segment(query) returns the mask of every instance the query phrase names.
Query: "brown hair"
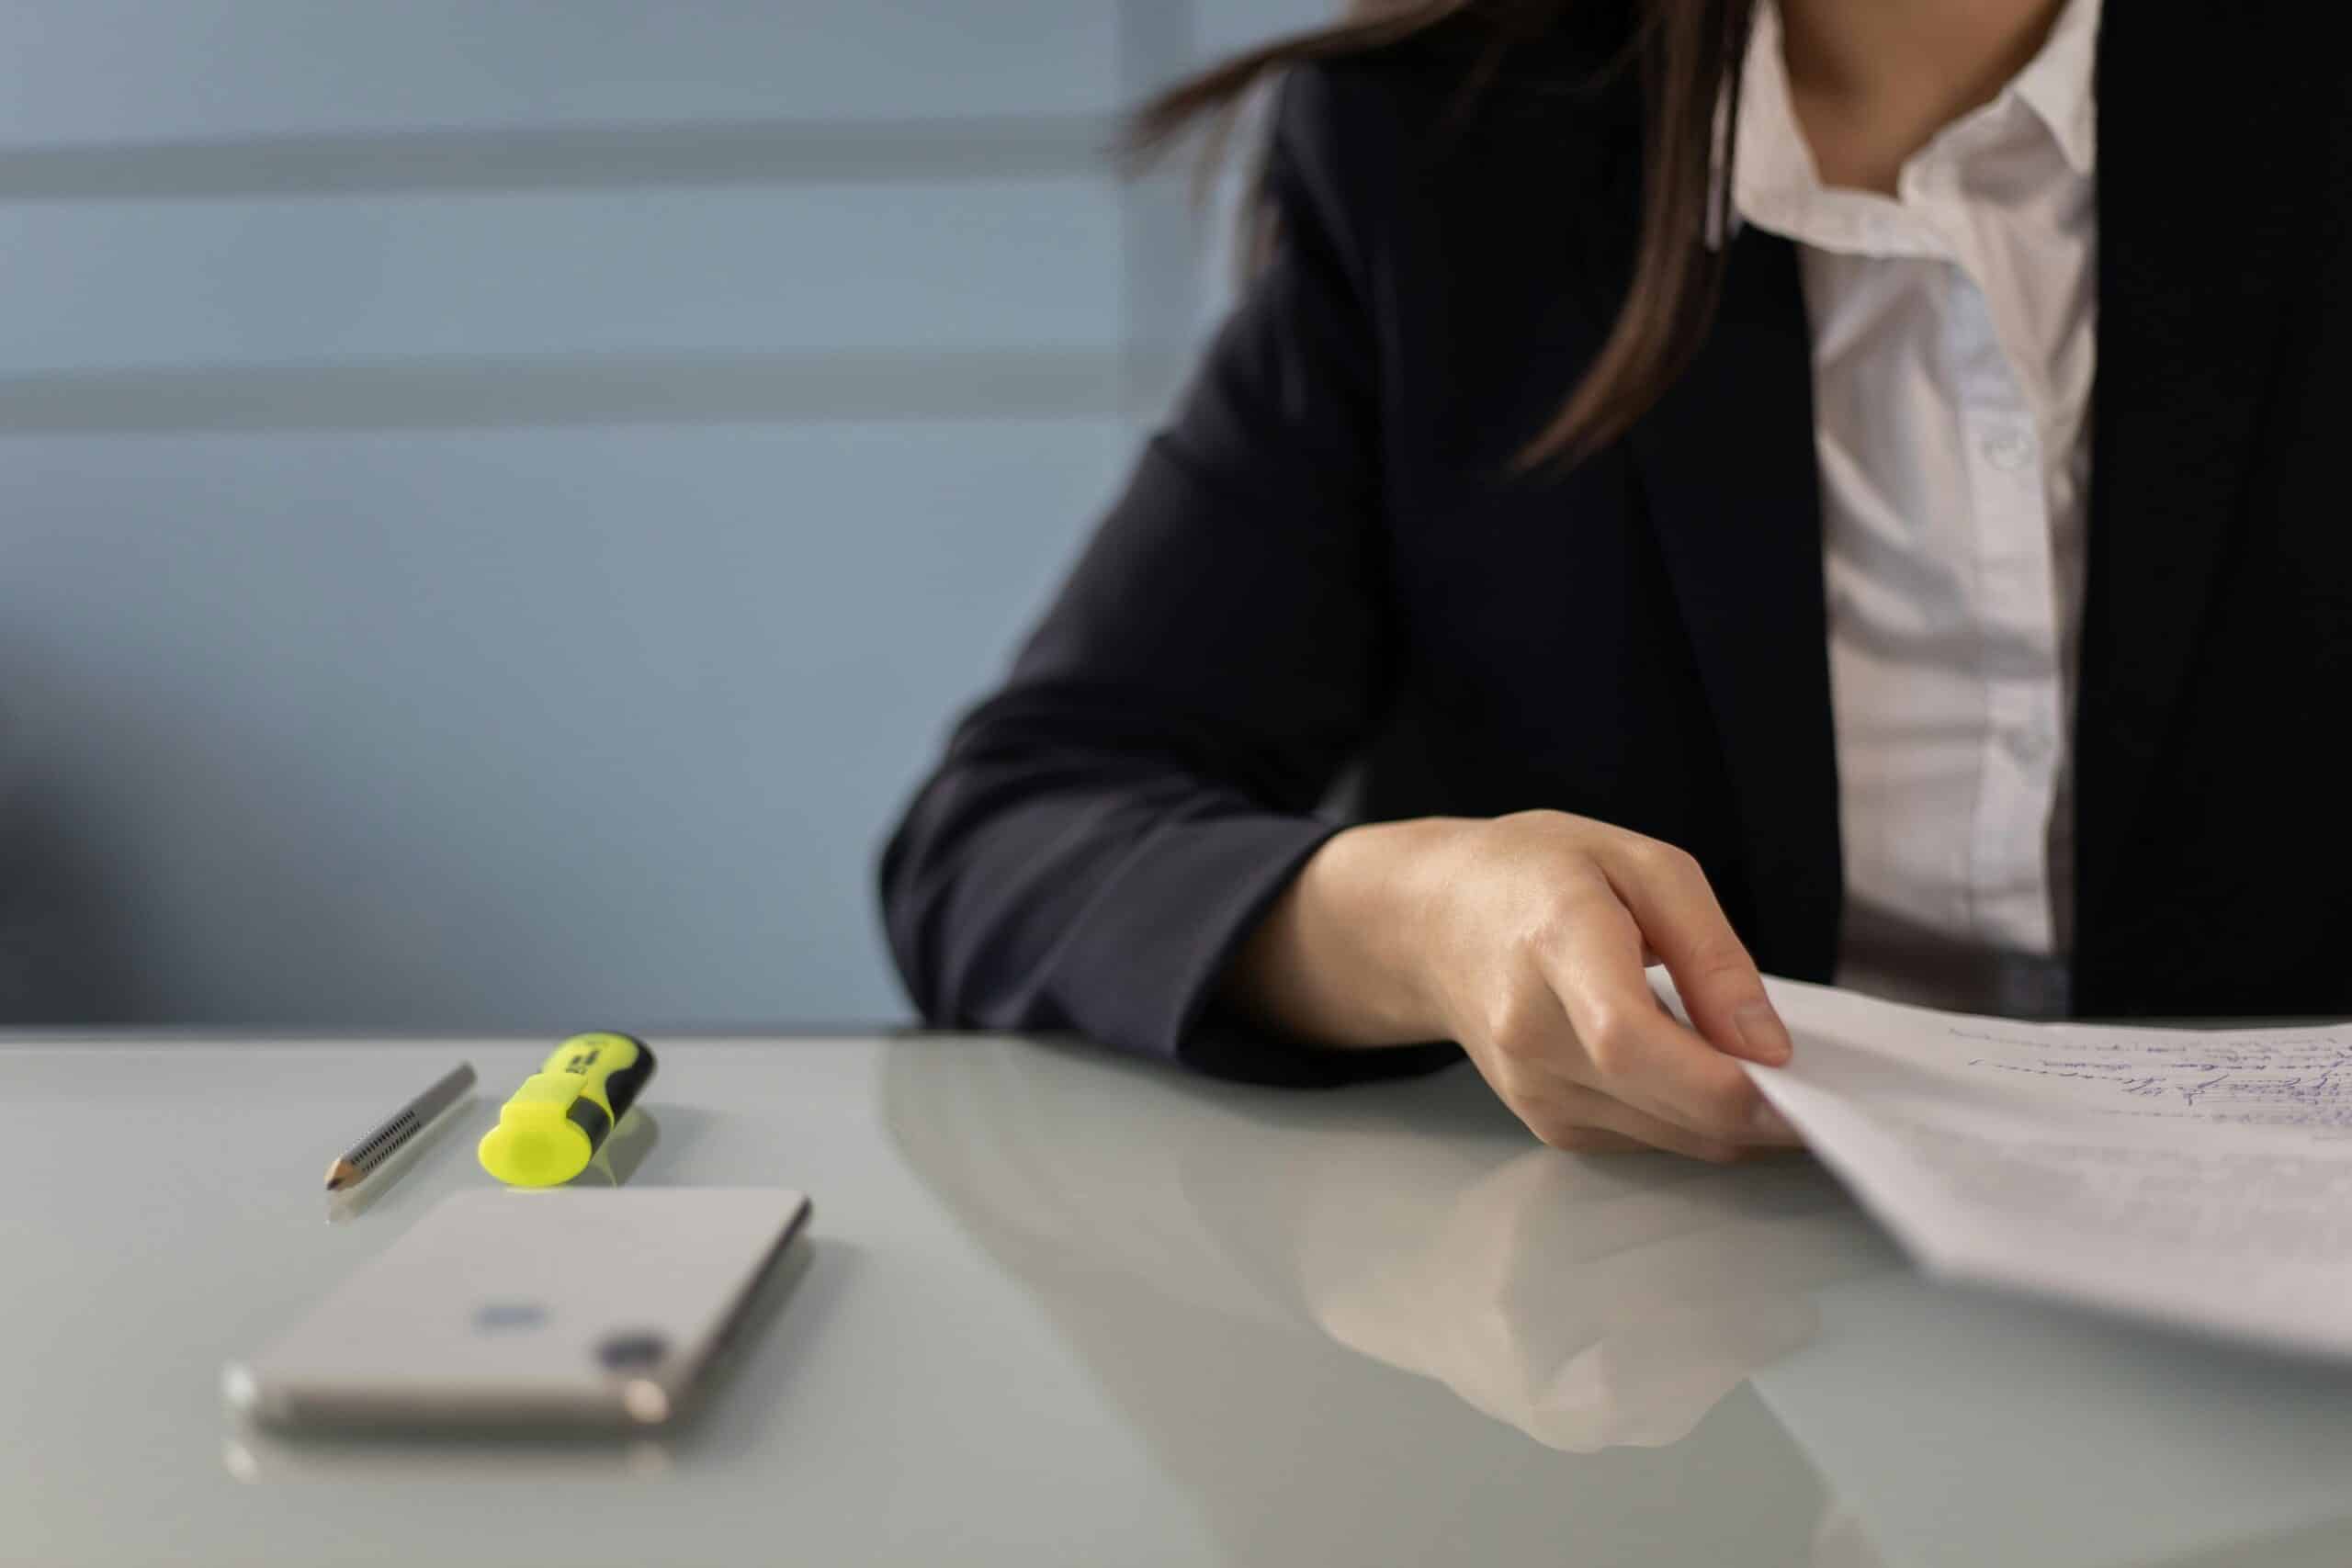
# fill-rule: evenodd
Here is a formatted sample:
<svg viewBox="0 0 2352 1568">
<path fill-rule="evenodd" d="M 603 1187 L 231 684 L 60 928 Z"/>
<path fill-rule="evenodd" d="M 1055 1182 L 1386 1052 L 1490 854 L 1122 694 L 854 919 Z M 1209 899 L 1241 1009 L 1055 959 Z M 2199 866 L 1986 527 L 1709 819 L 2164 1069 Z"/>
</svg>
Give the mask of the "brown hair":
<svg viewBox="0 0 2352 1568">
<path fill-rule="evenodd" d="M 1706 240 L 1729 230 L 1729 161 L 1740 74 L 1755 0 L 1636 0 L 1629 57 L 1640 72 L 1644 102 L 1642 217 L 1631 282 L 1611 331 L 1579 381 L 1519 458 L 1521 468 L 1579 458 L 1620 437 L 1666 391 L 1704 335 L 1720 288 L 1724 253 Z M 1333 26 L 1263 44 L 1166 89 L 1141 107 L 1130 125 L 1130 148 L 1146 158 L 1205 121 L 1212 159 L 1246 92 L 1288 67 L 1371 52 L 1404 41 L 1454 18 L 1489 29 L 1487 51 L 1464 85 L 1474 92 L 1520 38 L 1554 27 L 1578 0 L 1354 0 Z"/>
</svg>

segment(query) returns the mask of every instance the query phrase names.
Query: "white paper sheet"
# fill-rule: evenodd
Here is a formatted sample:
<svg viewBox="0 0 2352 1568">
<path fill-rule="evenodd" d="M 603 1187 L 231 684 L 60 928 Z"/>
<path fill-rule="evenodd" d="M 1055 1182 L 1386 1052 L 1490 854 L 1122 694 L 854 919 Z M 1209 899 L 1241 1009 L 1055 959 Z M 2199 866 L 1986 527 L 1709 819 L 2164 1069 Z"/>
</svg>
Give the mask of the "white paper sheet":
<svg viewBox="0 0 2352 1568">
<path fill-rule="evenodd" d="M 2352 1356 L 2352 1026 L 2199 1030 L 2026 1023 L 1898 1006 L 1829 988 L 1772 979 L 1769 987 L 1796 1042 L 1790 1066 L 1749 1072 L 1826 1162 L 1930 1272 L 2033 1291 L 2150 1318 L 2286 1347 Z"/>
</svg>

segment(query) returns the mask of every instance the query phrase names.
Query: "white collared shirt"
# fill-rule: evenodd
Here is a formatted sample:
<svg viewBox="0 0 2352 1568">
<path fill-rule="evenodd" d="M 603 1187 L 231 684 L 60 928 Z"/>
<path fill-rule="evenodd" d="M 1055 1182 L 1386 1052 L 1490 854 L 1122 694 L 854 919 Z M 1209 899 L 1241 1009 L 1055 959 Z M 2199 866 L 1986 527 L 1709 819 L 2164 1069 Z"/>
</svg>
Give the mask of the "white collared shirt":
<svg viewBox="0 0 2352 1568">
<path fill-rule="evenodd" d="M 1765 0 L 1747 60 L 1732 173 L 1736 218 L 1798 243 L 1811 330 L 1847 916 L 1839 982 L 1944 1005 L 2007 1011 L 2062 1010 L 2058 964 L 2070 939 L 2070 717 L 2082 590 L 2096 300 L 2092 59 L 2099 0 L 2069 0 L 2041 52 L 1996 98 L 1948 126 L 1902 167 L 1896 197 L 1822 186 L 1790 102 L 1777 9 Z"/>
</svg>

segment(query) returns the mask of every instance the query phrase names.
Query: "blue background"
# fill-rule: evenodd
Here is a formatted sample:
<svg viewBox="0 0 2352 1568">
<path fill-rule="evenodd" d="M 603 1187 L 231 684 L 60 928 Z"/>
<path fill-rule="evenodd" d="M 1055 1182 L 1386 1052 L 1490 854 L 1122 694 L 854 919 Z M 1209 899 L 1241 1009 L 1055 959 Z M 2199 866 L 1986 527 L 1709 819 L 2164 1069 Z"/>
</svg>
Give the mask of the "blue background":
<svg viewBox="0 0 2352 1568">
<path fill-rule="evenodd" d="M 82 0 L 0 6 L 0 1002 L 16 1021 L 447 1029 L 892 1021 L 907 1013 L 879 942 L 870 871 L 881 837 L 956 711 L 987 683 L 1114 487 L 1218 304 L 1223 265 L 1178 176 L 1122 186 L 1102 156 L 1119 107 L 1199 60 L 1317 17 L 1320 5 L 1218 0 L 439 0 L 325 7 L 306 0 Z"/>
</svg>

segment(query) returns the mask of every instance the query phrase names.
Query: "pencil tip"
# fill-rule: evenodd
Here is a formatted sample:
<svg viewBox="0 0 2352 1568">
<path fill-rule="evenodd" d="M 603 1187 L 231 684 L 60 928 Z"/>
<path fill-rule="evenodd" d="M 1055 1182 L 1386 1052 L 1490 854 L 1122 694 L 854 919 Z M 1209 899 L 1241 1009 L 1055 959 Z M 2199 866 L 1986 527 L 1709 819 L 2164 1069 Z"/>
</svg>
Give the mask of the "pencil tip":
<svg viewBox="0 0 2352 1568">
<path fill-rule="evenodd" d="M 338 1160 L 331 1168 L 326 1177 L 325 1187 L 329 1192 L 339 1190 L 349 1184 L 356 1174 L 356 1168 L 347 1160 Z"/>
</svg>

